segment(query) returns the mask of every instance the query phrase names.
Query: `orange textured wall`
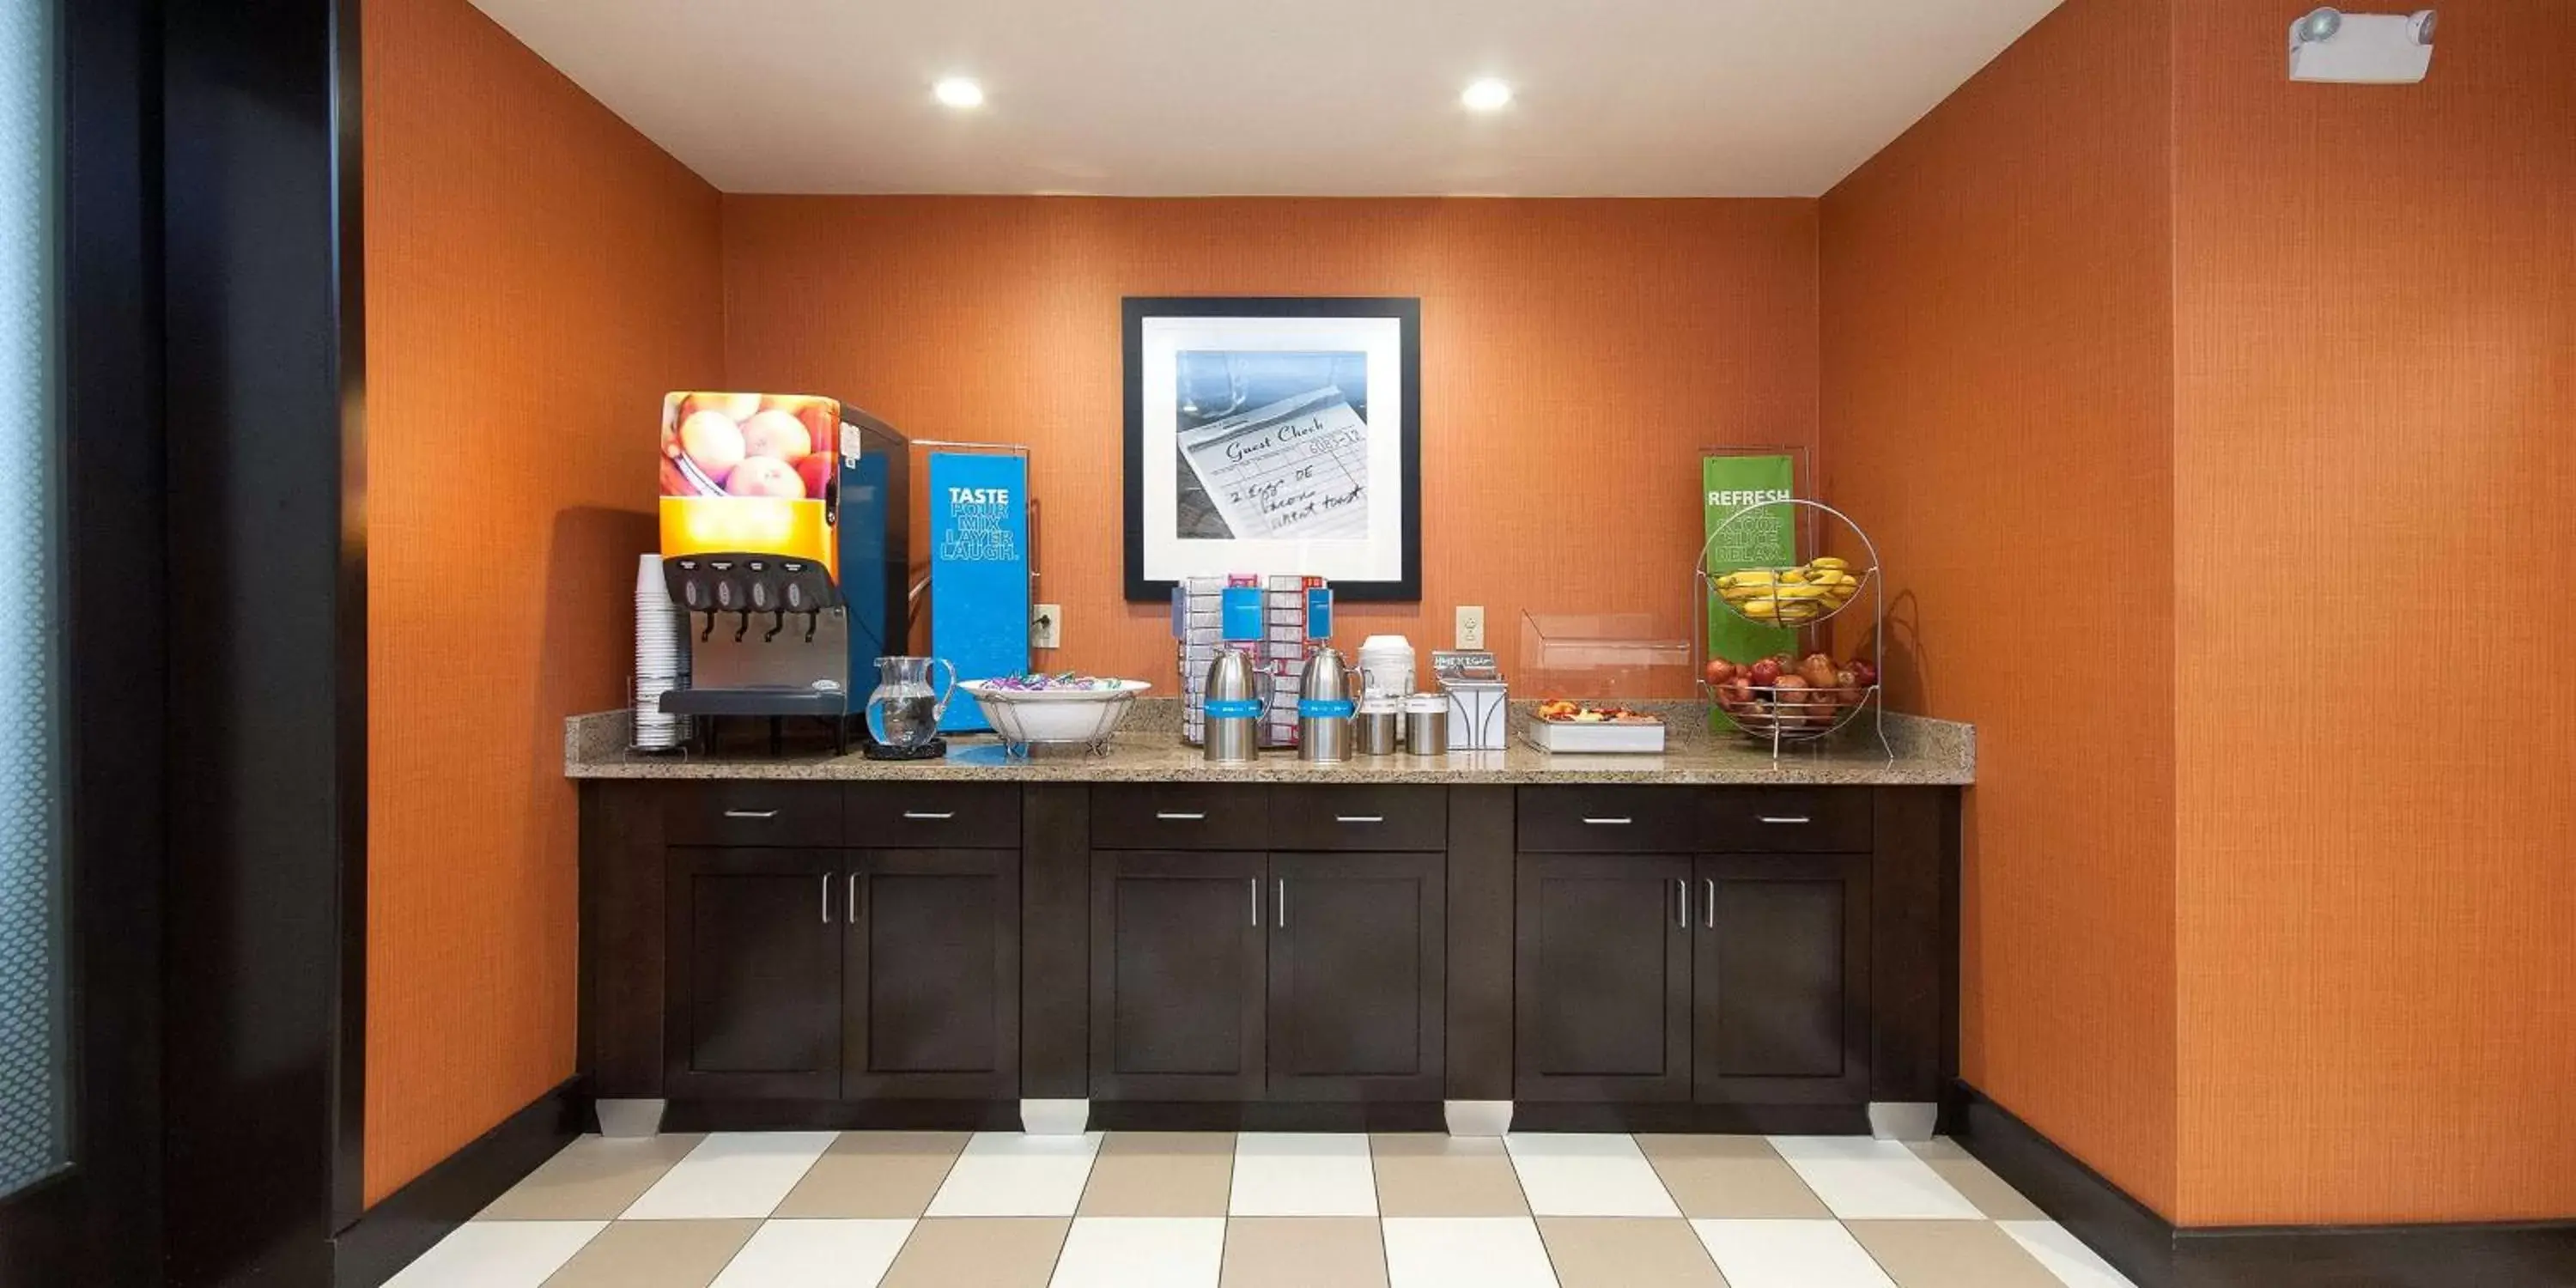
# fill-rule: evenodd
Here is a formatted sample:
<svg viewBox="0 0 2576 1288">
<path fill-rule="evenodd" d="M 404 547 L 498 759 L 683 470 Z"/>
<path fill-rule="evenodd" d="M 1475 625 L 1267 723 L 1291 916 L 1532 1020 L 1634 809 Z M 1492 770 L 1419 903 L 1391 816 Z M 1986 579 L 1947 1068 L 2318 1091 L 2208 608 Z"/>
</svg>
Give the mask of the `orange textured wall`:
<svg viewBox="0 0 2576 1288">
<path fill-rule="evenodd" d="M 1490 643 L 1515 667 L 1520 610 L 1653 610 L 1670 633 L 1686 637 L 1689 573 L 1700 542 L 1696 450 L 1706 444 L 1812 445 L 1817 419 L 1816 203 L 1808 201 L 1209 200 L 728 196 L 724 202 L 728 377 L 737 387 L 830 393 L 871 409 L 913 437 L 1025 443 L 1032 447 L 1042 598 L 1066 604 L 1067 644 L 1051 664 L 1163 680 L 1173 675 L 1166 609 L 1122 602 L 1121 297 L 1131 295 L 1412 295 L 1422 297 L 1423 603 L 1341 608 L 1345 646 L 1372 632 L 1405 632 L 1422 649 L 1449 644 L 1455 604 L 1485 605 Z"/>
<path fill-rule="evenodd" d="M 2576 951 L 2576 696 L 2561 668 L 2576 611 L 2552 572 L 2576 546 L 2576 7 L 2563 0 L 2485 0 L 2445 5 L 2430 79 L 2416 87 L 2293 85 L 2282 75 L 2280 35 L 2308 0 L 2181 0 L 2177 7 L 2177 434 L 2180 1218 L 2194 1224 L 2561 1218 L 2576 1214 Z"/>
<path fill-rule="evenodd" d="M 364 1186 L 372 1204 L 574 1072 L 577 919 L 575 793 L 561 775 L 561 717 L 622 702 L 635 553 L 651 548 L 649 450 L 663 390 L 717 382 L 722 371 L 718 196 L 462 0 L 368 0 L 363 19 L 369 568 L 369 919 Z"/>
<path fill-rule="evenodd" d="M 1962 1074 L 1971 1082 L 2139 1198 L 2169 1213 L 2174 1195 L 2172 356 L 2167 205 L 2169 124 L 2164 0 L 2071 0 L 1822 201 L 1824 493 L 1868 528 L 1890 566 L 1893 704 L 1979 726 L 1979 781 L 1968 802 L 1963 862 Z"/>
</svg>

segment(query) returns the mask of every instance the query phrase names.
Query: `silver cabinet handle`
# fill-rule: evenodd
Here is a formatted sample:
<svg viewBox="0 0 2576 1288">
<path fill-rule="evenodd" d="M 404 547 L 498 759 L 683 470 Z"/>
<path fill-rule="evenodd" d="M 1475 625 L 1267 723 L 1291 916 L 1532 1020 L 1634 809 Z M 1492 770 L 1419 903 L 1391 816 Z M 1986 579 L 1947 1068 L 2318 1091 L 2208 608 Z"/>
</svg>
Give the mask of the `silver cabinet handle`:
<svg viewBox="0 0 2576 1288">
<path fill-rule="evenodd" d="M 1704 922 L 1705 927 L 1713 930 L 1715 926 L 1715 904 L 1717 889 L 1714 878 L 1706 879 L 1706 900 Z"/>
<path fill-rule="evenodd" d="M 1759 816 L 1759 822 L 1769 825 L 1802 825 L 1809 824 L 1812 820 L 1807 816 Z"/>
<path fill-rule="evenodd" d="M 765 820 L 775 818 L 778 812 L 776 809 L 757 811 L 748 810 L 726 809 L 723 816 L 732 819 Z"/>
<path fill-rule="evenodd" d="M 829 890 L 832 874 L 826 872 L 822 875 L 821 888 L 820 913 L 821 924 L 830 925 L 830 905 Z"/>
<path fill-rule="evenodd" d="M 906 810 L 901 817 L 907 820 L 944 821 L 954 818 L 954 811 L 941 812 L 921 811 Z"/>
<path fill-rule="evenodd" d="M 1383 816 L 1350 816 L 1336 815 L 1335 822 L 1343 824 L 1376 824 L 1384 822 Z"/>
<path fill-rule="evenodd" d="M 1259 888 L 1259 877 L 1248 878 L 1250 897 L 1250 925 L 1255 928 L 1260 927 Z"/>
<path fill-rule="evenodd" d="M 1600 826 L 1619 826 L 1630 825 L 1633 820 L 1629 817 L 1585 817 L 1581 820 L 1585 825 Z"/>
<path fill-rule="evenodd" d="M 1676 888 L 1677 928 L 1688 930 L 1688 905 L 1689 897 L 1687 878 L 1675 878 L 1674 883 Z"/>
<path fill-rule="evenodd" d="M 1284 931 L 1286 924 L 1286 899 L 1284 878 L 1279 878 L 1276 883 L 1274 902 L 1274 926 Z"/>
<path fill-rule="evenodd" d="M 1201 821 L 1207 816 L 1202 812 L 1158 812 L 1155 817 L 1162 821 Z"/>
<path fill-rule="evenodd" d="M 854 927 L 858 924 L 859 894 L 861 875 L 853 872 L 850 877 L 847 898 L 847 907 L 845 917 L 846 924 Z"/>
</svg>

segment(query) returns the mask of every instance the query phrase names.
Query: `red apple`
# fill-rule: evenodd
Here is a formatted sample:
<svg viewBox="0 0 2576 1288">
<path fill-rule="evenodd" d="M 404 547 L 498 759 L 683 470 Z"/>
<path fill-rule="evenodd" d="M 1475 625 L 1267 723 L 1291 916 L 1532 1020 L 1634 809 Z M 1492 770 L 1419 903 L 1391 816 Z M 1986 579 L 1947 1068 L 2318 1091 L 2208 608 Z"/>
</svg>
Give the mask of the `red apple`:
<svg viewBox="0 0 2576 1288">
<path fill-rule="evenodd" d="M 809 454 L 796 464 L 796 471 L 804 485 L 807 496 L 813 498 L 827 497 L 829 483 L 835 471 L 837 458 L 833 453 L 817 451 Z"/>
<path fill-rule="evenodd" d="M 1752 685 L 1757 688 L 1768 688 L 1775 685 L 1781 677 L 1784 668 L 1776 658 L 1765 658 L 1754 663 L 1747 670 L 1746 675 Z"/>
<path fill-rule="evenodd" d="M 1707 682 L 1713 685 L 1722 685 L 1735 676 L 1737 668 L 1731 661 L 1721 658 L 1709 660 L 1705 670 Z"/>
<path fill-rule="evenodd" d="M 773 458 L 756 456 L 746 458 L 732 471 L 726 482 L 726 491 L 733 496 L 801 499 L 806 496 L 804 484 L 794 467 Z"/>
</svg>

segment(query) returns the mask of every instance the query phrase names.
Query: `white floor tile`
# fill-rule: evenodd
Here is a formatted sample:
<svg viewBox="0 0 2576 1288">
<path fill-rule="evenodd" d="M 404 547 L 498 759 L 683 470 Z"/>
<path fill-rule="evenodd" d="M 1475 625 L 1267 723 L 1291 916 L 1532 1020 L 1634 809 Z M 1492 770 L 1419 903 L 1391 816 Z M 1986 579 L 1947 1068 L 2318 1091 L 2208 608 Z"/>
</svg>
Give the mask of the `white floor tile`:
<svg viewBox="0 0 2576 1288">
<path fill-rule="evenodd" d="M 2043 1221 L 2005 1221 L 1996 1223 L 2070 1288 L 2135 1288 L 2129 1280 L 2057 1222 Z"/>
<path fill-rule="evenodd" d="M 1368 1138 L 1363 1134 L 1241 1133 L 1237 1139 L 1228 1212 L 1235 1216 L 1376 1216 L 1378 1209 Z"/>
<path fill-rule="evenodd" d="M 1049 1288 L 1217 1288 L 1226 1232 L 1225 1217 L 1201 1218 L 1077 1218 L 1071 1225 Z"/>
<path fill-rule="evenodd" d="M 907 1239 L 915 1223 L 911 1219 L 829 1220 L 771 1220 L 763 1224 L 714 1282 L 711 1288 L 875 1288 Z"/>
<path fill-rule="evenodd" d="M 458 1228 L 389 1281 L 386 1288 L 536 1288 L 563 1266 L 607 1225 L 601 1221 L 471 1222 Z"/>
<path fill-rule="evenodd" d="M 1076 1210 L 1102 1137 L 1098 1132 L 1077 1136 L 1031 1136 L 1013 1132 L 979 1132 L 970 1139 L 924 1214 L 931 1217 L 984 1216 L 1071 1216 Z"/>
<path fill-rule="evenodd" d="M 1535 1222 L 1527 1217 L 1491 1218 L 1393 1218 L 1382 1221 L 1390 1288 L 1557 1288 L 1557 1281 Z"/>
<path fill-rule="evenodd" d="M 1847 1220 L 1894 1219 L 1983 1219 L 1980 1210 L 1902 1143 L 1855 1136 L 1770 1137 L 1772 1146 L 1839 1218 Z"/>
<path fill-rule="evenodd" d="M 766 1218 L 835 1139 L 834 1132 L 713 1132 L 620 1215 L 626 1220 Z"/>
<path fill-rule="evenodd" d="M 1631 1136 L 1624 1134 L 1529 1133 L 1506 1136 L 1506 1147 L 1534 1216 L 1677 1217 L 1680 1211 Z"/>
<path fill-rule="evenodd" d="M 1896 1288 L 1875 1260 L 1837 1220 L 1743 1220 L 1699 1219 L 1690 1223 L 1732 1288 Z"/>
</svg>

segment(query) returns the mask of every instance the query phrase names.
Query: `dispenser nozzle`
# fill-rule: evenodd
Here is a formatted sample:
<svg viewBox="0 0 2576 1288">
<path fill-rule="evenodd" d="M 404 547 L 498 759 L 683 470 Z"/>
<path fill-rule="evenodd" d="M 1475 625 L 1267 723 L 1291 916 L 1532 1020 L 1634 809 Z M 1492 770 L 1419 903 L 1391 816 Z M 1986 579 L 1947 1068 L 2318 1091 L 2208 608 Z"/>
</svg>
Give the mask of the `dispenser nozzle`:
<svg viewBox="0 0 2576 1288">
<path fill-rule="evenodd" d="M 782 609 L 773 613 L 773 624 L 763 635 L 764 644 L 771 642 L 785 629 L 785 613 Z"/>
</svg>

